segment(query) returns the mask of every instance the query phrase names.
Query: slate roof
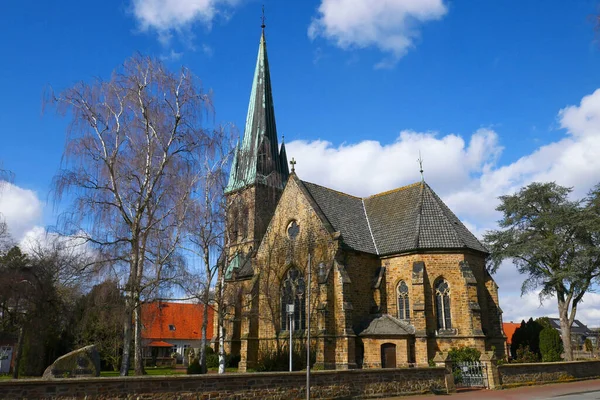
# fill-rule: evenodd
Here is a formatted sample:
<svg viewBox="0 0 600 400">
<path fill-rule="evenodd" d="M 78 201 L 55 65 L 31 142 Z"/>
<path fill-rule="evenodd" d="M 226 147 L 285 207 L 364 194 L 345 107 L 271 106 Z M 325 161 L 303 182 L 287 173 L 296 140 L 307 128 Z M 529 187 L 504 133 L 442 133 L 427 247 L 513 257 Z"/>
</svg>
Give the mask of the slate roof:
<svg viewBox="0 0 600 400">
<path fill-rule="evenodd" d="M 416 250 L 469 249 L 487 253 L 486 249 L 425 182 L 421 182 L 365 198 L 359 198 L 308 182 L 302 182 L 333 228 L 340 233 L 345 244 L 353 249 L 371 254 L 386 255 L 396 254 Z"/>
<path fill-rule="evenodd" d="M 571 329 L 571 334 L 573 335 L 592 336 L 594 333 L 584 324 L 576 318 L 573 322 Z M 549 321 L 552 327 L 556 329 L 560 332 L 561 329 L 560 324 L 560 318 L 548 318 Z"/>
<path fill-rule="evenodd" d="M 336 232 L 341 232 L 345 244 L 354 249 L 373 254 L 377 253 L 370 231 L 366 217 L 362 199 L 318 185 L 304 181 L 302 182 L 325 216 Z"/>
<path fill-rule="evenodd" d="M 367 326 L 359 332 L 359 336 L 382 336 L 399 335 L 403 336 L 408 335 L 414 335 L 415 331 L 414 326 L 405 321 L 396 318 L 388 314 L 383 314 L 371 320 Z"/>
</svg>

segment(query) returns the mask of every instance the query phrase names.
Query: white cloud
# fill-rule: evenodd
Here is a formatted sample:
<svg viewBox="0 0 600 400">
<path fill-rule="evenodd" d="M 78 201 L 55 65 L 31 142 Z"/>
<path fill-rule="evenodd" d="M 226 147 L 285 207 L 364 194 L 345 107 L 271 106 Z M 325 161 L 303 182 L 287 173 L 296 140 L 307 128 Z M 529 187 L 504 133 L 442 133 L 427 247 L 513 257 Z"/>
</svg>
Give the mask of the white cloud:
<svg viewBox="0 0 600 400">
<path fill-rule="evenodd" d="M 32 254 L 41 249 L 48 250 L 59 248 L 75 254 L 80 254 L 92 257 L 97 254 L 89 245 L 86 239 L 87 236 L 84 231 L 72 236 L 64 236 L 55 232 L 51 232 L 41 226 L 34 226 L 24 234 L 22 238 L 19 242 L 19 247 L 26 253 Z"/>
<path fill-rule="evenodd" d="M 288 155 L 298 160 L 296 170 L 301 178 L 355 195 L 366 196 L 418 181 L 420 177 L 417 159 L 420 150 L 424 161 L 425 180 L 479 238 L 486 230 L 494 229 L 500 216 L 495 210 L 500 195 L 509 194 L 534 181 L 555 181 L 561 185 L 574 187 L 574 196 L 580 198 L 594 185 L 600 182 L 600 89 L 582 99 L 581 104 L 566 107 L 558 112 L 558 123 L 567 133 L 558 141 L 546 144 L 510 164 L 498 165 L 497 161 L 502 150 L 498 135 L 493 129 L 479 129 L 466 140 L 456 134 L 442 135 L 430 132 L 402 131 L 394 143 L 386 144 L 371 140 L 337 146 L 325 141 L 294 141 L 286 144 Z M 524 315 L 543 315 L 556 313 L 555 299 L 546 300 L 540 309 L 536 293 L 519 298 L 522 278 L 511 263 L 505 261 L 496 277 L 500 287 L 501 306 L 505 312 L 505 320 L 517 320 Z M 597 325 L 597 320 L 585 320 L 600 313 L 593 308 L 600 302 L 600 295 L 587 294 L 577 313 L 582 320 Z"/>
<path fill-rule="evenodd" d="M 361 0 L 322 0 L 318 10 L 318 16 L 314 18 L 308 29 L 308 34 L 311 39 L 321 36 L 334 42 L 339 47 L 344 49 L 353 48 L 363 48 L 374 46 L 389 55 L 375 67 L 392 67 L 414 44 L 415 39 L 419 37 L 418 26 L 425 22 L 440 19 L 448 12 L 443 0 L 389 0 L 383 1 Z"/>
<path fill-rule="evenodd" d="M 180 33 L 185 32 L 189 33 L 189 29 L 193 23 L 201 23 L 210 30 L 214 18 L 218 15 L 222 15 L 228 19 L 227 8 L 235 5 L 241 0 L 132 0 L 132 7 L 133 14 L 139 24 L 140 29 L 144 31 L 152 30 L 157 32 L 160 41 L 164 44 L 168 44 L 172 37 L 174 32 Z"/>
<path fill-rule="evenodd" d="M 5 220 L 11 235 L 17 241 L 21 240 L 25 234 L 37 224 L 39 223 L 42 215 L 42 203 L 35 192 L 31 190 L 21 188 L 11 183 L 5 182 L 4 181 L 0 195 L 0 213 Z"/>
</svg>

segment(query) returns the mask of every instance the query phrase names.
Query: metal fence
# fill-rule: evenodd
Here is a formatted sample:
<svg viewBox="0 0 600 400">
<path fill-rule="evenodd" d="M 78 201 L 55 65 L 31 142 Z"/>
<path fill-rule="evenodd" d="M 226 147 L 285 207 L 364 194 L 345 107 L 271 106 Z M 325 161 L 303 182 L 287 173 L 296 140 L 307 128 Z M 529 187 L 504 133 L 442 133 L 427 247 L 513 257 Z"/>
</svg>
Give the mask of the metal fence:
<svg viewBox="0 0 600 400">
<path fill-rule="evenodd" d="M 487 386 L 486 371 L 482 363 L 478 361 L 465 361 L 461 362 L 453 362 L 453 373 L 455 385 L 459 387 L 479 387 L 484 388 Z"/>
</svg>

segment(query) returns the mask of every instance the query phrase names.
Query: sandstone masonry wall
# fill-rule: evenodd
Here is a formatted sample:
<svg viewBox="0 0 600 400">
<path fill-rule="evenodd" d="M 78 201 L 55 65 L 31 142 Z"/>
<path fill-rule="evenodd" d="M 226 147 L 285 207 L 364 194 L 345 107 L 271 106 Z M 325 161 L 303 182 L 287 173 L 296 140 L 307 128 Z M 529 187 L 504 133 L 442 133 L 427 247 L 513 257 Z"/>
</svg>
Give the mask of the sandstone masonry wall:
<svg viewBox="0 0 600 400">
<path fill-rule="evenodd" d="M 505 387 L 538 384 L 549 382 L 565 381 L 600 377 L 600 361 L 575 361 L 571 362 L 543 363 L 519 364 L 505 364 L 498 367 L 502 386 Z"/>
<path fill-rule="evenodd" d="M 174 400 L 201 399 L 248 399 L 281 400 L 305 399 L 305 372 L 212 375 L 192 376 L 137 377 L 95 378 L 44 380 L 23 380 L 0 382 L 0 399 L 84 399 L 91 400 L 143 398 L 148 399 Z M 331 371 L 316 371 L 311 376 L 311 398 L 320 399 L 340 399 L 381 397 L 385 395 L 415 394 L 429 392 L 436 390 L 445 391 L 444 368 L 408 368 L 404 369 Z"/>
</svg>

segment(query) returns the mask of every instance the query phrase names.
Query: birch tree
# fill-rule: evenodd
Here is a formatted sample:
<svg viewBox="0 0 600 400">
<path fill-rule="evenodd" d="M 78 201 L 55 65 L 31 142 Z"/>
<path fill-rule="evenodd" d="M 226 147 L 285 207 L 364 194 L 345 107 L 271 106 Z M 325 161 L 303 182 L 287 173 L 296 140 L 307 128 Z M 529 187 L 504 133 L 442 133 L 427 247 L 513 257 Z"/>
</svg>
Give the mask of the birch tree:
<svg viewBox="0 0 600 400">
<path fill-rule="evenodd" d="M 63 233 L 82 238 L 100 254 L 104 260 L 124 268 L 119 271 L 126 297 L 123 352 L 120 374 L 127 375 L 131 363 L 130 344 L 134 340 L 135 374 L 143 374 L 140 305 L 145 291 L 156 288 L 181 260 L 178 256 L 184 224 L 189 215 L 192 189 L 195 185 L 200 166 L 197 155 L 200 150 L 211 148 L 215 142 L 213 131 L 202 127 L 202 119 L 211 108 L 210 96 L 202 90 L 199 80 L 186 68 L 171 73 L 160 61 L 137 54 L 115 70 L 109 80 L 98 79 L 90 83 L 81 82 L 57 94 L 50 93 L 48 100 L 58 111 L 70 118 L 61 170 L 54 179 L 55 200 L 69 199 L 72 207 L 61 218 L 59 226 Z"/>
<path fill-rule="evenodd" d="M 207 335 L 208 323 L 208 311 L 212 296 L 215 303 L 220 304 L 223 298 L 220 284 L 215 282 L 220 267 L 219 258 L 224 250 L 225 234 L 225 223 L 226 207 L 224 194 L 227 178 L 228 169 L 233 153 L 233 139 L 232 130 L 226 127 L 222 127 L 214 132 L 219 139 L 214 147 L 209 149 L 202 149 L 198 154 L 198 159 L 202 166 L 193 194 L 194 200 L 190 211 L 193 216 L 189 221 L 188 228 L 188 238 L 191 245 L 190 251 L 201 258 L 202 270 L 189 280 L 194 283 L 192 287 L 188 286 L 188 290 L 203 303 L 203 315 L 201 327 L 201 344 L 199 362 L 203 373 L 207 373 L 206 360 Z M 219 372 L 224 373 L 225 361 L 223 349 L 219 345 Z"/>
</svg>

